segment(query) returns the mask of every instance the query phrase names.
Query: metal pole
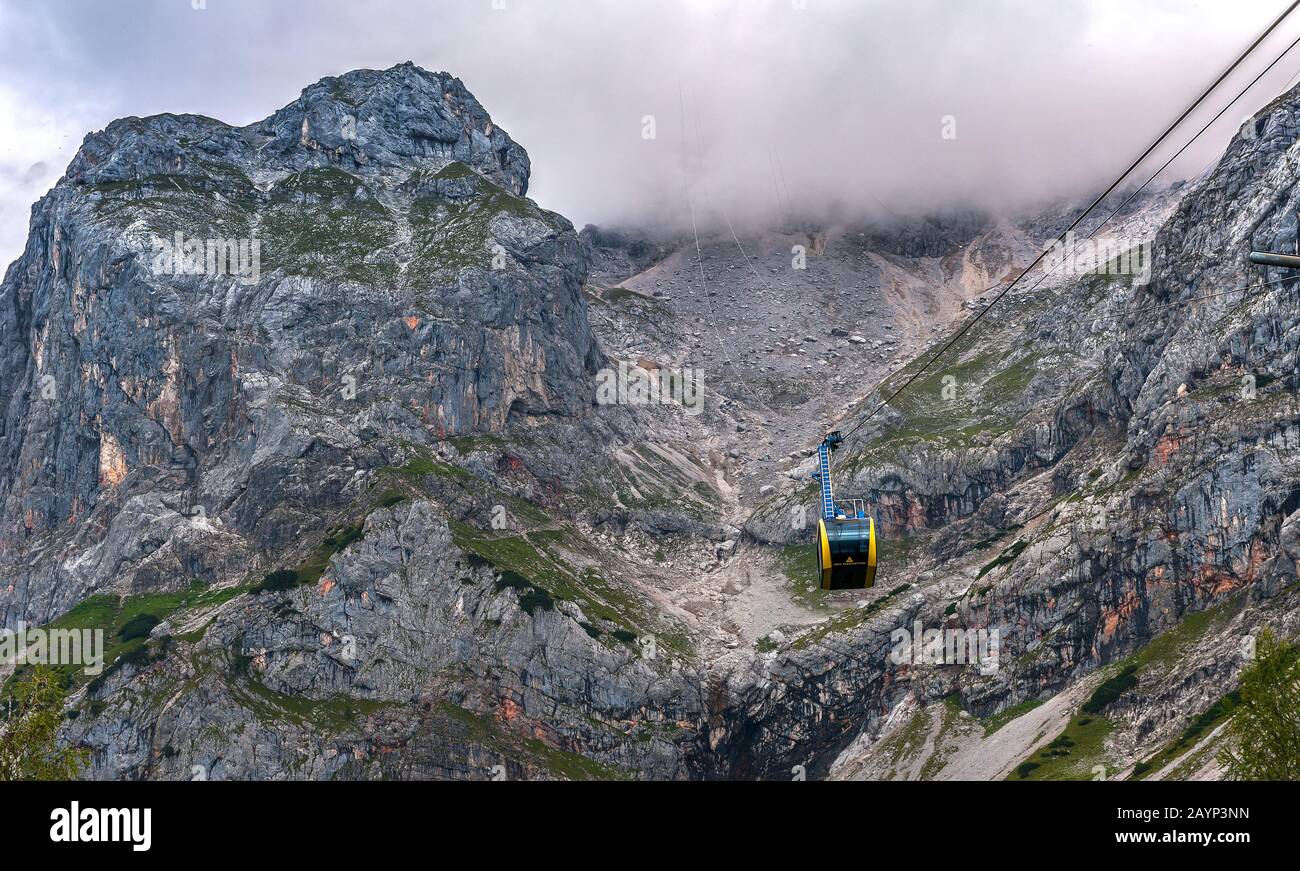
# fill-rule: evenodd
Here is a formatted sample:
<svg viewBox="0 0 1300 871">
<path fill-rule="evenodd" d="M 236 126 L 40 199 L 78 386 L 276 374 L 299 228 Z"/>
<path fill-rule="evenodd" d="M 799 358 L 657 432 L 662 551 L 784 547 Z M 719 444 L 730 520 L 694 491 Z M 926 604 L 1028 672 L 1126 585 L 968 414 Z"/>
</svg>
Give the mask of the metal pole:
<svg viewBox="0 0 1300 871">
<path fill-rule="evenodd" d="M 1250 252 L 1249 261 L 1257 265 L 1270 266 L 1291 269 L 1300 269 L 1300 255 L 1281 254 L 1268 252 Z"/>
</svg>

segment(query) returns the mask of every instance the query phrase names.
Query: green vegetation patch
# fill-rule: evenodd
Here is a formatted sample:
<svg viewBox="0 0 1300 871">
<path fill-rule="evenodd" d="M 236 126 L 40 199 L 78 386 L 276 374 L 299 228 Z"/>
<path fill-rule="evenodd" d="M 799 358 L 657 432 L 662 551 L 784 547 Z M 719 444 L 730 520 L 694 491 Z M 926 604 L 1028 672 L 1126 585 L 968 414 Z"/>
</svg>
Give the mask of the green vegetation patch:
<svg viewBox="0 0 1300 871">
<path fill-rule="evenodd" d="M 301 565 L 293 569 L 277 569 L 266 574 L 261 582 L 252 587 L 250 592 L 257 594 L 264 592 L 280 592 L 300 586 L 315 585 L 325 573 L 332 557 L 364 536 L 363 524 L 358 523 L 333 527 L 327 533 L 321 542 Z"/>
<path fill-rule="evenodd" d="M 1004 529 L 996 532 L 984 539 L 977 542 L 972 546 L 972 550 L 977 551 L 986 549 L 995 544 L 1005 536 L 1023 529 L 1023 524 L 1016 523 Z"/>
<path fill-rule="evenodd" d="M 405 477 L 416 481 L 427 476 L 460 480 L 473 479 L 473 475 L 463 468 L 441 461 L 424 449 L 417 449 L 413 457 L 401 466 L 386 466 L 379 469 L 380 474 Z"/>
<path fill-rule="evenodd" d="M 1007 708 L 982 720 L 984 727 L 984 736 L 988 737 L 1012 721 L 1044 704 L 1045 700 L 1034 699 L 1021 702 Z"/>
<path fill-rule="evenodd" d="M 1121 668 L 1119 673 L 1107 679 L 1096 688 L 1088 700 L 1081 709 L 1084 713 L 1097 714 L 1116 700 L 1124 693 L 1138 685 L 1137 668 L 1136 664 L 1129 664 Z"/>
<path fill-rule="evenodd" d="M 172 245 L 176 231 L 182 232 L 185 239 L 247 239 L 251 237 L 259 202 L 258 193 L 250 180 L 236 166 L 212 161 L 199 161 L 204 175 L 158 175 L 87 186 L 86 191 L 96 198 L 95 214 L 116 226 L 125 227 L 140 221 L 150 233 Z"/>
<path fill-rule="evenodd" d="M 1013 563 L 1029 545 L 1025 539 L 1017 539 L 996 558 L 982 566 L 977 575 L 977 580 L 995 568 Z"/>
<path fill-rule="evenodd" d="M 462 164 L 450 163 L 434 177 L 440 180 L 465 180 L 474 188 L 474 196 L 455 200 L 434 196 L 419 196 L 413 202 L 407 215 L 411 226 L 414 256 L 409 267 L 416 275 L 435 282 L 451 282 L 464 268 L 490 269 L 492 264 L 494 238 L 490 226 L 493 219 L 503 214 L 542 222 L 555 232 L 563 227 L 554 214 L 541 209 L 525 198 L 517 196 L 495 184 Z"/>
<path fill-rule="evenodd" d="M 149 613 L 141 613 L 128 620 L 118 632 L 118 638 L 122 641 L 128 641 L 139 638 L 146 638 L 154 628 L 162 622 L 157 616 Z"/>
<path fill-rule="evenodd" d="M 316 699 L 301 695 L 281 693 L 268 687 L 252 667 L 247 656 L 235 654 L 225 680 L 235 698 L 261 722 L 269 724 L 286 723 L 309 727 L 325 735 L 336 735 L 355 730 L 360 720 L 381 710 L 390 703 L 338 693 L 324 699 Z"/>
<path fill-rule="evenodd" d="M 122 597 L 112 594 L 100 594 L 89 597 L 67 612 L 40 628 L 48 633 L 52 630 L 102 630 L 104 634 L 103 669 L 99 677 L 112 673 L 121 658 L 123 665 L 148 661 L 148 634 L 155 626 L 176 614 L 219 605 L 250 589 L 238 586 L 215 589 L 195 580 L 187 589 L 175 592 L 149 593 Z M 95 679 L 96 675 L 86 675 L 82 664 L 65 664 L 50 667 L 63 688 L 72 689 Z M 16 681 L 31 670 L 31 665 L 19 665 L 0 690 L 0 699 L 8 698 Z M 164 648 L 154 645 L 155 654 Z"/>
<path fill-rule="evenodd" d="M 473 435 L 456 436 L 448 438 L 447 442 L 451 444 L 461 456 L 467 456 L 475 452 L 482 451 L 494 452 L 502 450 L 505 445 L 505 441 L 498 436 L 490 434 L 475 434 Z"/>
<path fill-rule="evenodd" d="M 1158 771 L 1192 748 L 1202 736 L 1209 733 L 1229 717 L 1240 702 L 1240 691 L 1234 691 L 1224 696 L 1194 718 L 1179 736 L 1151 757 L 1136 764 L 1130 779 L 1140 779 L 1152 771 Z"/>
<path fill-rule="evenodd" d="M 1026 773 L 1023 777 L 1016 773 L 1009 779 L 1090 779 L 1089 772 L 1082 770 L 1080 760 L 1092 759 L 1092 764 L 1106 764 L 1096 740 L 1100 730 L 1102 739 L 1110 730 L 1110 723 L 1099 713 L 1123 694 L 1137 687 L 1142 675 L 1154 676 L 1166 673 L 1178 663 L 1184 650 L 1204 637 L 1206 633 L 1229 622 L 1245 602 L 1245 597 L 1239 594 L 1212 609 L 1188 613 L 1179 623 L 1156 638 L 1131 657 L 1114 665 L 1112 674 L 1097 687 L 1060 737 L 1066 741 L 1052 745 L 1025 761 Z M 1183 744 L 1194 743 L 1197 735 L 1230 714 L 1229 701 L 1222 701 L 1218 710 L 1207 711 L 1208 720 L 1191 724 L 1196 730 L 1188 734 Z M 1154 768 L 1163 751 L 1148 761 L 1144 773 Z M 1171 758 L 1180 751 L 1170 747 Z M 1066 767 L 1062 760 L 1070 761 L 1072 767 Z M 1083 747 L 1085 752 L 1078 751 L 1074 747 Z"/>
<path fill-rule="evenodd" d="M 262 264 L 264 270 L 280 268 L 287 273 L 331 280 L 345 279 L 364 284 L 394 285 L 400 268 L 392 243 L 399 238 L 397 223 L 361 179 L 334 167 L 306 169 L 277 183 L 261 216 Z"/>
<path fill-rule="evenodd" d="M 1216 631 L 1230 621 L 1241 608 L 1245 601 L 1244 596 L 1238 595 L 1212 608 L 1185 614 L 1178 624 L 1155 638 L 1128 660 L 1142 671 L 1152 669 L 1163 673 L 1176 666 L 1181 659 L 1182 651 L 1190 645 L 1195 644 L 1209 632 Z"/>
<path fill-rule="evenodd" d="M 806 609 L 815 611 L 828 609 L 824 600 L 830 591 L 821 589 L 817 573 L 816 552 L 816 544 L 788 544 L 778 550 L 775 559 L 776 565 L 787 580 L 787 587 L 791 600 Z"/>
<path fill-rule="evenodd" d="M 501 576 L 496 582 L 496 590 L 514 589 L 520 593 L 520 607 L 530 613 L 538 607 L 548 611 L 557 600 L 574 601 L 589 616 L 612 624 L 624 633 L 608 632 L 610 636 L 630 641 L 650 631 L 651 619 L 642 603 L 591 569 L 579 568 L 566 557 L 565 547 L 572 544 L 563 530 L 543 530 L 504 535 L 485 532 L 458 521 L 451 521 L 454 544 L 468 554 L 491 565 Z"/>
<path fill-rule="evenodd" d="M 1098 765 L 1108 766 L 1109 761 L 1104 754 L 1104 741 L 1114 727 L 1106 717 L 1081 715 L 1073 718 L 1060 735 L 1021 764 L 1008 776 L 1007 780 L 1091 780 L 1095 778 L 1094 767 Z"/>
<path fill-rule="evenodd" d="M 1017 407 L 1024 391 L 1041 366 L 1037 355 L 1025 354 L 1011 357 L 997 350 L 985 350 L 972 333 L 960 341 L 891 401 L 891 407 L 904 418 L 875 442 L 867 445 L 860 458 L 895 457 L 900 450 L 925 443 L 938 447 L 962 450 L 974 446 L 975 438 L 984 433 L 992 437 L 1011 430 L 1018 421 Z M 919 371 L 932 354 L 920 354 L 885 382 L 880 391 L 882 396 L 888 396 Z"/>
<path fill-rule="evenodd" d="M 532 615 L 537 609 L 549 611 L 554 609 L 555 602 L 548 591 L 533 584 L 525 577 L 510 569 L 503 569 L 494 584 L 494 589 L 497 593 L 507 589 L 514 589 L 518 594 L 518 601 L 520 609 Z"/>
</svg>

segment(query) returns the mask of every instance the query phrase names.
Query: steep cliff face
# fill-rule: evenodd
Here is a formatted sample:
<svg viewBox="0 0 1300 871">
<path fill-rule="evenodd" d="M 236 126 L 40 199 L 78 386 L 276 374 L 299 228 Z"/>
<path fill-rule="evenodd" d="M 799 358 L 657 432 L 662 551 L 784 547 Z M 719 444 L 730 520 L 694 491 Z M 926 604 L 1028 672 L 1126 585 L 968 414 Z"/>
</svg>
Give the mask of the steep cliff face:
<svg viewBox="0 0 1300 871">
<path fill-rule="evenodd" d="M 123 119 L 88 137 L 60 183 L 34 207 L 30 242 L 0 289 L 0 393 L 5 402 L 0 557 L 11 585 L 0 597 L 6 619 L 45 620 L 109 585 L 122 592 L 161 588 L 191 579 L 233 581 L 260 552 L 281 547 L 353 498 L 358 470 L 384 465 L 395 444 L 494 431 L 550 416 L 572 417 L 587 406 L 589 376 L 600 359 L 581 298 L 586 256 L 569 222 L 526 201 L 528 159 L 455 78 L 406 66 L 321 81 L 267 120 L 239 130 L 195 115 Z"/>
</svg>

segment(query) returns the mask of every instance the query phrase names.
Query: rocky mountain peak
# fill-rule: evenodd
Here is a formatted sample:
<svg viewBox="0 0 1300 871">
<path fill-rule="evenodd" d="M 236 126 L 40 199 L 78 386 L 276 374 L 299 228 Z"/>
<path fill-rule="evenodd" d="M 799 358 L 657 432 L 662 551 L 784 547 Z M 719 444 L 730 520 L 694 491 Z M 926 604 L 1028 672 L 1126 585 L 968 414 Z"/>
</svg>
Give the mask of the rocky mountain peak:
<svg viewBox="0 0 1300 871">
<path fill-rule="evenodd" d="M 259 142 L 258 147 L 277 153 L 296 166 L 320 165 L 320 161 L 344 163 L 360 171 L 421 163 L 459 161 L 520 197 L 527 193 L 530 165 L 526 151 L 495 125 L 485 109 L 458 79 L 445 72 L 429 72 L 409 62 L 382 71 L 358 70 L 323 79 L 303 90 L 300 97 L 268 118 L 245 129 Z"/>
<path fill-rule="evenodd" d="M 429 72 L 409 62 L 384 70 L 358 70 L 323 79 L 304 89 L 298 98 L 266 118 L 240 129 L 201 115 L 169 114 L 119 119 L 87 137 L 64 178 L 73 184 L 90 185 L 136 180 L 163 175 L 200 176 L 208 174 L 210 161 L 233 162 L 245 170 L 276 174 L 330 166 L 361 175 L 405 174 L 416 168 L 438 169 L 459 161 L 516 196 L 527 194 L 530 166 L 527 152 L 499 127 L 459 79 L 444 72 Z"/>
</svg>

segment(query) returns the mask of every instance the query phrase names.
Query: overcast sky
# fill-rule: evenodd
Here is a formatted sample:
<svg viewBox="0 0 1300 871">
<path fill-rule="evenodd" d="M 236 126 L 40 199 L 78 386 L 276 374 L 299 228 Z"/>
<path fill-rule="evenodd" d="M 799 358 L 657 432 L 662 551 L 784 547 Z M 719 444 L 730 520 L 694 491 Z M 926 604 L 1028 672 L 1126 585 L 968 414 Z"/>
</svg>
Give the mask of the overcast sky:
<svg viewBox="0 0 1300 871">
<path fill-rule="evenodd" d="M 60 176 L 85 134 L 125 115 L 194 111 L 240 126 L 265 117 L 319 78 L 360 67 L 385 68 L 406 60 L 458 75 L 492 115 L 532 155 L 534 199 L 581 224 L 665 221 L 688 226 L 684 180 L 702 216 L 763 221 L 787 209 L 828 216 L 906 212 L 972 204 L 1007 210 L 1059 196 L 1084 196 L 1136 156 L 1283 8 L 1282 0 L 885 0 L 262 0 L 0 0 L 0 265 L 21 253 L 31 204 Z M 1242 120 L 1300 75 L 1298 47 L 1179 166 L 1182 175 L 1194 175 L 1213 159 Z M 1215 105 L 1215 111 L 1300 33 L 1300 12 L 1260 49 Z M 643 138 L 645 116 L 654 116 L 655 139 Z"/>
</svg>

